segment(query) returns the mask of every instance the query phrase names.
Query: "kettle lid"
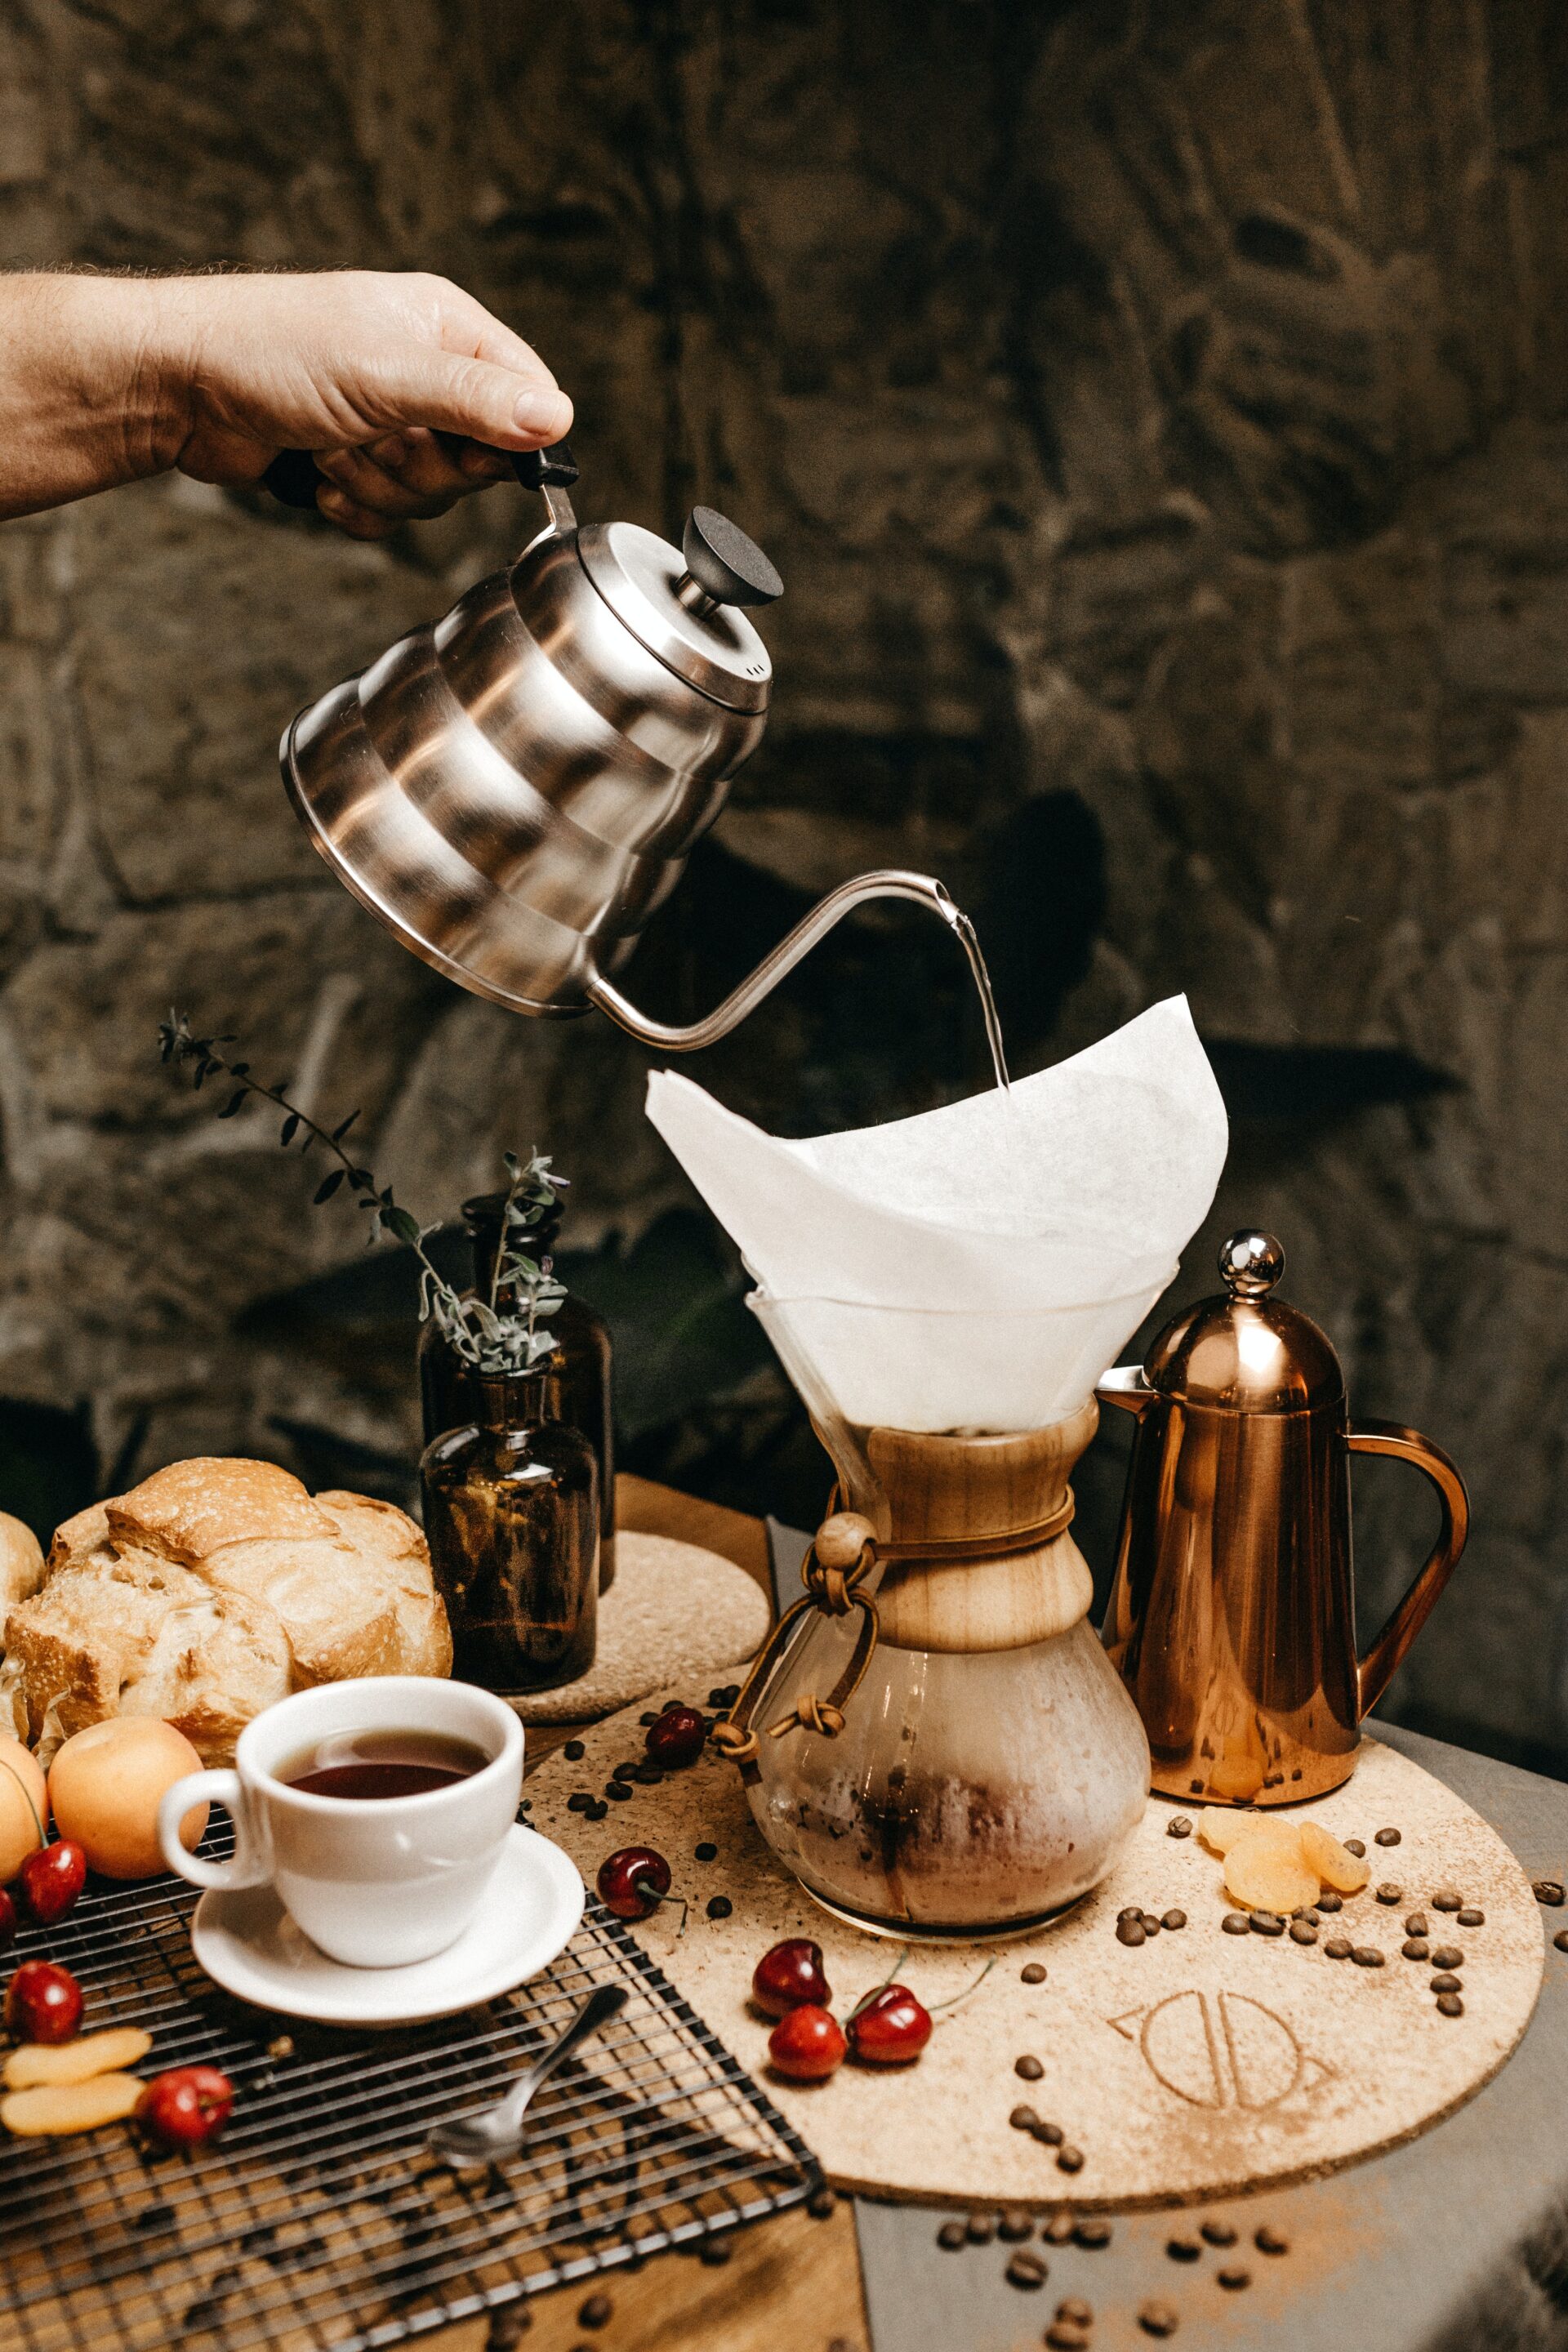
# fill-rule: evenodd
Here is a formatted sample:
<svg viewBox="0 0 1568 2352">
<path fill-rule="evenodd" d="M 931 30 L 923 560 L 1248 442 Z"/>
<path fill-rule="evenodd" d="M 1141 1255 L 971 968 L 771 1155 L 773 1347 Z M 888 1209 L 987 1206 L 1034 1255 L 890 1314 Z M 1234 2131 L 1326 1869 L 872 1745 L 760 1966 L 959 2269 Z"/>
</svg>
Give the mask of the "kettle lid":
<svg viewBox="0 0 1568 2352">
<path fill-rule="evenodd" d="M 1310 1318 L 1272 1295 L 1285 1269 L 1285 1252 L 1276 1237 L 1258 1230 L 1242 1230 L 1225 1241 L 1217 1260 L 1226 1292 L 1201 1300 L 1177 1317 L 1155 1340 L 1144 1366 L 1146 1381 L 1154 1391 L 1193 1405 L 1236 1412 L 1281 1412 L 1301 1411 L 1343 1398 L 1342 1370 L 1328 1337 Z"/>
<path fill-rule="evenodd" d="M 707 696 L 731 708 L 748 712 L 766 711 L 773 671 L 766 646 L 741 607 L 772 603 L 783 593 L 783 583 L 769 559 L 744 533 L 714 509 L 699 506 L 688 519 L 679 551 L 648 530 L 625 520 L 582 527 L 577 535 L 578 555 L 594 586 L 630 633 L 659 661 Z"/>
</svg>

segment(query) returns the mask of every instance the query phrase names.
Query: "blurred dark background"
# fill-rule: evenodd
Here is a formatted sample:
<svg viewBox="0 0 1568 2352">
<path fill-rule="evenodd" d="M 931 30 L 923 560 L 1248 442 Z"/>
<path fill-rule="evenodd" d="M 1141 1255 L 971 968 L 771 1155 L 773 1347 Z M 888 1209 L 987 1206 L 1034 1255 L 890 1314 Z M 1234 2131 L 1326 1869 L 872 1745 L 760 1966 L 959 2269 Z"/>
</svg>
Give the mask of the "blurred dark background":
<svg viewBox="0 0 1568 2352">
<path fill-rule="evenodd" d="M 934 869 L 981 922 L 1017 1069 L 1038 1067 L 1185 988 L 1231 1104 L 1234 1149 L 1220 1200 L 1164 1309 L 1209 1287 L 1217 1237 L 1243 1221 L 1275 1227 L 1290 1255 L 1287 1292 L 1331 1330 L 1361 1412 L 1416 1423 L 1458 1456 L 1477 1507 L 1471 1550 L 1394 1695 L 1405 1718 L 1551 1767 L 1568 1755 L 1568 1165 L 1561 1103 L 1568 989 L 1568 16 L 1551 0 L 1194 0 L 1172 10 L 1091 0 L 584 0 L 566 12 L 528 0 L 0 0 L 0 256 L 12 264 L 425 267 L 458 278 L 538 343 L 578 402 L 583 514 L 631 517 L 674 535 L 695 497 L 726 508 L 775 556 L 789 591 L 766 624 L 779 677 L 770 735 L 626 983 L 666 1015 L 704 1010 L 823 888 L 869 864 Z M 406 1494 L 416 1448 L 410 1268 L 359 1251 L 351 1208 L 308 1209 L 310 1179 L 247 1113 L 221 1125 L 155 1057 L 155 1024 L 173 1002 L 289 1071 L 316 1110 L 360 1109 L 367 1158 L 427 1218 L 494 1181 L 503 1145 L 550 1149 L 574 1180 L 564 1268 L 616 1326 L 626 1464 L 743 1507 L 810 1519 L 826 1469 L 742 1299 L 739 1268 L 641 1117 L 645 1055 L 603 1023 L 534 1026 L 461 996 L 389 942 L 315 862 L 278 788 L 273 744 L 293 710 L 505 557 L 534 522 L 510 490 L 374 550 L 267 506 L 169 481 L 0 530 L 0 1102 L 5 1241 L 0 1327 L 0 1499 L 44 1529 L 86 1497 L 191 1451 L 266 1451 L 311 1476 Z M 846 928 L 694 1075 L 730 1105 L 786 1133 L 906 1114 L 982 1083 L 984 1049 L 959 960 L 929 920 L 874 913 Z M 1362 1611 L 1370 1632 L 1430 1539 L 1420 1484 L 1376 1464 L 1356 1471 Z M 1118 1433 L 1104 1433 L 1084 1472 L 1080 1530 L 1103 1577 L 1120 1488 Z"/>
</svg>

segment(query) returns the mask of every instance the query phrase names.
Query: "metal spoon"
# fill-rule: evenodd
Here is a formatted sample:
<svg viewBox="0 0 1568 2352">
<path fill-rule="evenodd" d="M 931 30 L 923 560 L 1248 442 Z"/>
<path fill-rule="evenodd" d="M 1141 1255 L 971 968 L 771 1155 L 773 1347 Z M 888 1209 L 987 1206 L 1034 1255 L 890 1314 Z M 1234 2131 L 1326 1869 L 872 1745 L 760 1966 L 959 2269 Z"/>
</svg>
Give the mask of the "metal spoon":
<svg viewBox="0 0 1568 2352">
<path fill-rule="evenodd" d="M 557 2039 L 514 2084 L 503 2098 L 479 2114 L 434 2125 L 427 2138 L 435 2154 L 455 2166 L 500 2162 L 515 2154 L 523 2143 L 523 2116 L 537 2090 L 583 2040 L 618 2012 L 629 1998 L 624 1987 L 602 1986 L 590 1992 Z"/>
</svg>

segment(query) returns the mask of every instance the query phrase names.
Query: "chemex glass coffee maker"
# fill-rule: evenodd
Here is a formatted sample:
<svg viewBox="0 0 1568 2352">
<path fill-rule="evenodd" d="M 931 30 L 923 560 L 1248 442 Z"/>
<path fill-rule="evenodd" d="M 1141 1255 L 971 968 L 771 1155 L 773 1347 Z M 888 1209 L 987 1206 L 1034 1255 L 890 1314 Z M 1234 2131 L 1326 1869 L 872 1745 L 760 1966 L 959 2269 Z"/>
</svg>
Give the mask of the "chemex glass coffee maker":
<svg viewBox="0 0 1568 2352">
<path fill-rule="evenodd" d="M 979 973 L 973 930 L 933 877 L 897 869 L 868 873 L 832 890 L 720 1006 L 695 1024 L 673 1027 L 644 1016 L 614 984 L 647 922 L 675 889 L 693 847 L 721 813 L 732 775 L 761 740 L 768 715 L 773 666 L 747 612 L 778 598 L 783 585 L 768 557 L 727 519 L 706 506 L 692 509 L 679 550 L 630 521 L 578 526 L 568 492 L 578 473 L 565 444 L 514 458 L 518 478 L 544 494 L 549 523 L 513 563 L 471 587 L 442 619 L 413 630 L 368 667 L 299 713 L 279 751 L 286 786 L 311 841 L 342 881 L 410 950 L 468 991 L 534 1017 L 568 1018 L 596 1006 L 645 1044 L 679 1052 L 708 1045 L 731 1030 L 843 916 L 868 900 L 897 897 L 927 906 L 952 929 Z M 290 504 L 313 504 L 317 481 L 303 453 L 285 453 L 267 478 Z"/>
</svg>

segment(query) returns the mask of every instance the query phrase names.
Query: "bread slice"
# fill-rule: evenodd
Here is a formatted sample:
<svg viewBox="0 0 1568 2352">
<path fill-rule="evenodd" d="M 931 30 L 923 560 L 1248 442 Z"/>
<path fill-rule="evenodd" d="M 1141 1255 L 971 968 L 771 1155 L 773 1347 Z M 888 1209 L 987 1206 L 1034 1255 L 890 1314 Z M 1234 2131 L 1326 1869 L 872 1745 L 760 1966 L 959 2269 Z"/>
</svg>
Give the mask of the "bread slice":
<svg viewBox="0 0 1568 2352">
<path fill-rule="evenodd" d="M 259 1539 L 224 1544 L 198 1562 L 195 1572 L 214 1588 L 248 1596 L 268 1606 L 282 1624 L 291 1650 L 295 1687 L 401 1671 L 398 1626 L 393 1594 L 384 1570 L 340 1538 L 323 1513 L 324 1540 Z"/>
<path fill-rule="evenodd" d="M 407 1515 L 390 1503 L 338 1490 L 319 1493 L 314 1501 L 366 1563 L 379 1566 L 396 1616 L 398 1663 L 388 1671 L 412 1675 L 449 1676 L 453 1660 L 452 1640 L 445 1606 L 434 1586 L 427 1543 L 422 1531 Z"/>
<path fill-rule="evenodd" d="M 109 1536 L 118 1549 L 135 1547 L 194 1567 L 220 1547 L 258 1538 L 331 1541 L 333 1529 L 298 1479 L 274 1464 L 240 1458 L 195 1457 L 161 1469 L 126 1495 L 105 1505 Z"/>
</svg>

